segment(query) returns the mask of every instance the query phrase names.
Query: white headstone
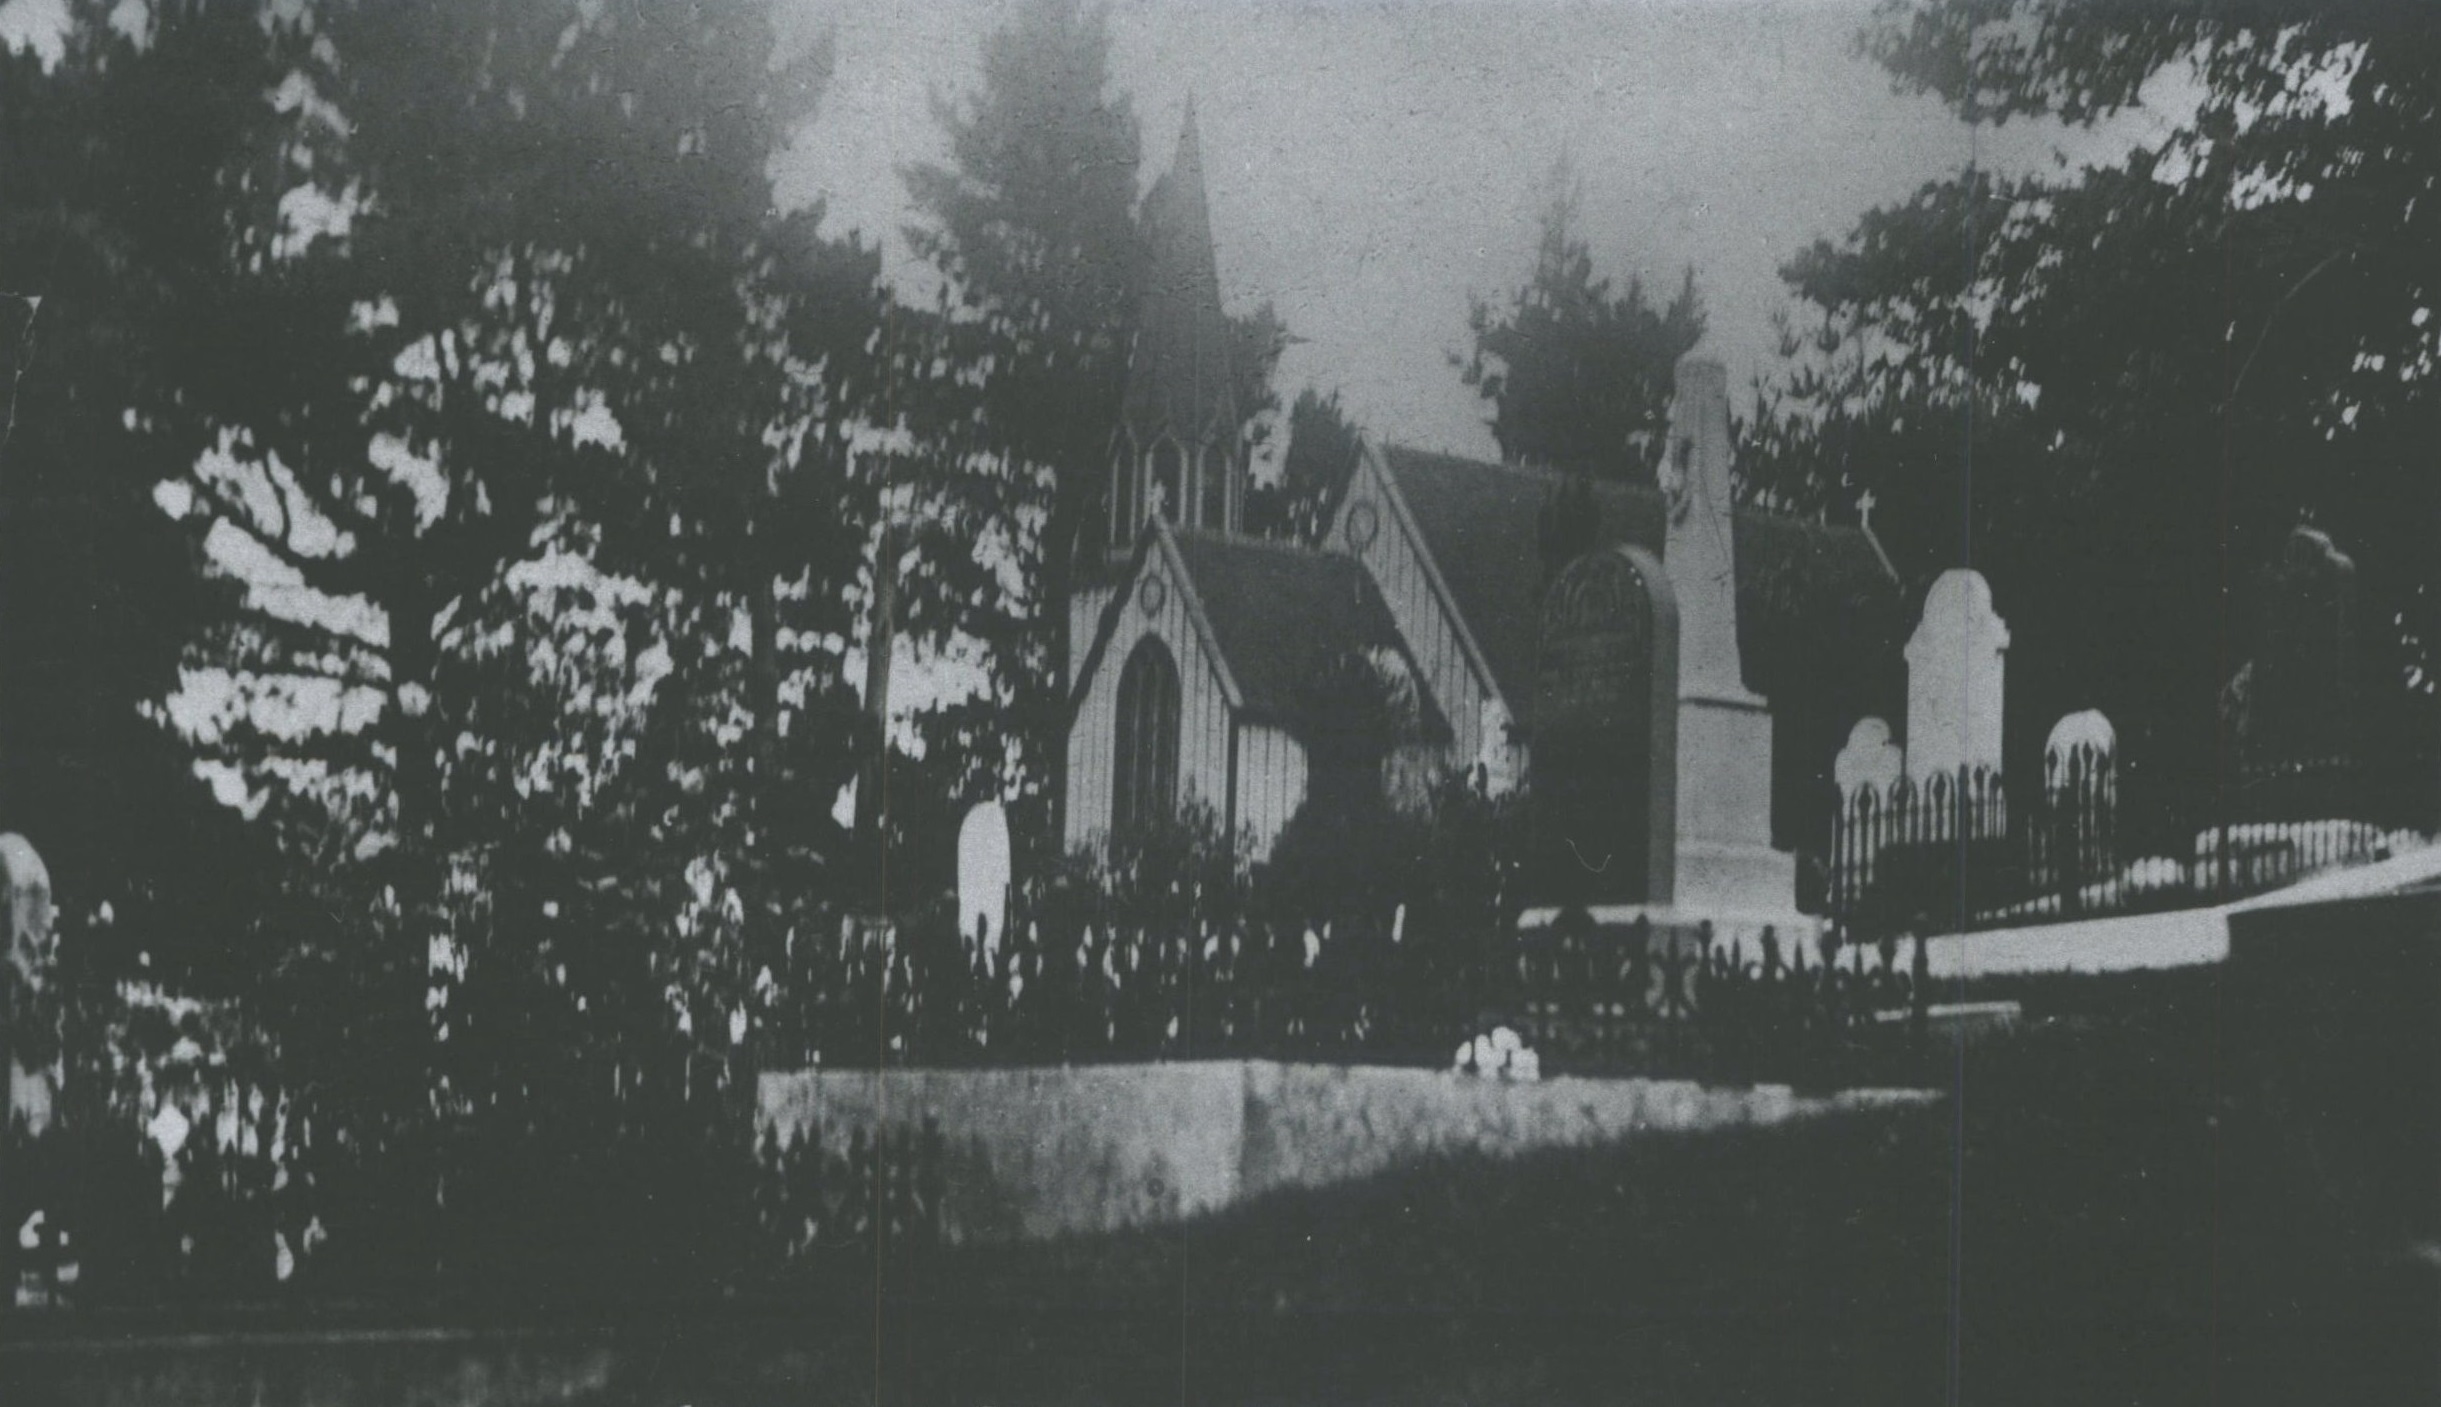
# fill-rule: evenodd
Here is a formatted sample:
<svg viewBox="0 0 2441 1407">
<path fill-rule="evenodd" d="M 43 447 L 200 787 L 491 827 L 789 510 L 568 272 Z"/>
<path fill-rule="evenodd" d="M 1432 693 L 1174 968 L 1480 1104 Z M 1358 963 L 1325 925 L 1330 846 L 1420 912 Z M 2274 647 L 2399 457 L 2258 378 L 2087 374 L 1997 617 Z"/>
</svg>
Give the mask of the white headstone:
<svg viewBox="0 0 2441 1407">
<path fill-rule="evenodd" d="M 971 942 L 983 923 L 986 956 L 996 956 L 1006 921 L 1010 870 L 1010 840 L 1003 806 L 997 802 L 985 802 L 970 809 L 961 825 L 958 844 L 957 877 L 961 933 Z"/>
<path fill-rule="evenodd" d="M 18 967 L 21 978 L 39 990 L 49 967 L 55 913 L 50 879 L 45 864 L 29 842 L 19 834 L 0 834 L 0 925 L 0 953 Z"/>
<path fill-rule="evenodd" d="M 1843 801 L 1866 789 L 1886 794 L 1903 775 L 1905 755 L 1892 741 L 1889 725 L 1880 717 L 1865 717 L 1853 726 L 1846 744 L 1834 760 L 1834 777 Z"/>
<path fill-rule="evenodd" d="M 2115 730 L 2104 714 L 2097 710 L 2088 709 L 2064 715 L 2055 725 L 2047 739 L 2045 749 L 2046 790 L 2055 789 L 2065 784 L 2067 760 L 2080 748 L 2089 748 L 2102 759 L 2115 758 Z"/>
<path fill-rule="evenodd" d="M 15 969 L 13 977 L 31 992 L 39 992 L 47 982 L 55 950 L 55 910 L 50 878 L 41 857 L 21 835 L 0 834 L 0 960 Z M 0 1065 L 5 1065 L 6 1086 L 0 1095 L 0 1134 L 14 1122 L 23 1122 L 31 1132 L 39 1133 L 50 1123 L 52 1069 L 28 1069 L 19 1063 L 13 1051 L 0 1050 Z"/>
<path fill-rule="evenodd" d="M 2005 657 L 2010 641 L 2009 629 L 1994 609 L 1988 582 L 1976 571 L 1955 568 L 1940 575 L 1927 595 L 1919 625 L 1904 650 L 1908 667 L 1907 774 L 1920 781 L 1945 773 L 1954 776 L 1961 767 L 1999 769 L 2002 758 Z"/>
</svg>

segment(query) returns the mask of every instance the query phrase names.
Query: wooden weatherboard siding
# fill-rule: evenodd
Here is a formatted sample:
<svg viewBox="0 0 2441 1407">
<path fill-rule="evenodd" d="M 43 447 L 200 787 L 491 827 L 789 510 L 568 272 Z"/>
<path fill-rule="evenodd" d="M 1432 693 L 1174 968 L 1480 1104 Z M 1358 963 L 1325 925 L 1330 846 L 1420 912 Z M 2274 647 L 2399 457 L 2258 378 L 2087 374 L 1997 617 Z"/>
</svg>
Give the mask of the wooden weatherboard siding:
<svg viewBox="0 0 2441 1407">
<path fill-rule="evenodd" d="M 1284 826 L 1305 798 L 1308 776 L 1306 755 L 1302 746 L 1283 729 L 1243 722 L 1238 728 L 1238 765 L 1234 805 L 1235 833 L 1258 859 L 1266 857 Z"/>
<path fill-rule="evenodd" d="M 1089 585 L 1075 589 L 1070 610 L 1069 666 L 1066 677 L 1067 688 L 1073 693 L 1091 659 L 1091 650 L 1102 615 L 1116 588 L 1108 585 Z"/>
<path fill-rule="evenodd" d="M 1450 750 L 1452 761 L 1469 764 L 1483 753 L 1486 703 L 1499 700 L 1487 669 L 1468 646 L 1451 604 L 1434 580 L 1423 543 L 1378 453 L 1368 446 L 1331 530 L 1331 548 L 1355 555 L 1373 579 L 1453 735 Z M 1375 524 L 1370 532 L 1351 530 L 1369 511 Z"/>
<path fill-rule="evenodd" d="M 1122 585 L 1128 596 L 1097 656 L 1087 657 L 1093 672 L 1081 696 L 1068 738 L 1070 783 L 1064 840 L 1072 848 L 1095 844 L 1109 833 L 1112 821 L 1118 682 L 1127 660 L 1145 635 L 1157 636 L 1169 650 L 1180 678 L 1178 796 L 1182 805 L 1194 800 L 1213 807 L 1226 823 L 1232 794 L 1230 760 L 1232 714 L 1226 669 L 1209 645 L 1208 632 L 1197 625 L 1191 584 L 1166 533 L 1160 534 L 1136 571 Z"/>
</svg>

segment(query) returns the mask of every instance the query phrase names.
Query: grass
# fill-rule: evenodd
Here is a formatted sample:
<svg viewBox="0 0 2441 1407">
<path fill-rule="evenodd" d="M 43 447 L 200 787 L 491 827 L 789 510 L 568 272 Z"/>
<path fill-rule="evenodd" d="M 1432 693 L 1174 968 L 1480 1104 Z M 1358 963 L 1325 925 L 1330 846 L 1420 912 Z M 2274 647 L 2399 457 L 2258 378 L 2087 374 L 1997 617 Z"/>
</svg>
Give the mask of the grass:
<svg viewBox="0 0 2441 1407">
<path fill-rule="evenodd" d="M 772 1403 L 1266 1403 L 2009 1404 L 2412 1403 L 2441 1395 L 2441 1034 L 2427 968 L 2351 969 L 2317 946 L 2315 966 L 2265 982 L 2220 971 L 2107 980 L 2032 979 L 1953 995 L 2020 999 L 2030 1018 L 2017 1032 L 1952 1052 L 1944 1104 L 1743 1132 L 1670 1136 L 1510 1160 L 1458 1155 L 1340 1187 L 1276 1193 L 1179 1226 L 1013 1247 L 890 1248 L 788 1298 L 628 1316 L 611 1404 L 717 1407 Z"/>
<path fill-rule="evenodd" d="M 2215 979 L 2137 985 L 2119 1010 L 2058 1002 L 2018 1035 L 1960 1051 L 1946 1105 L 1806 1125 L 1497 1160 L 1458 1157 L 1337 1188 L 1275 1194 L 1185 1226 L 1036 1245 L 906 1254 L 765 1316 L 668 1327 L 625 1395 L 638 1402 L 1313 1403 L 2201 1404 L 2431 1401 L 2441 1387 L 2441 1298 L 2431 1261 L 2413 1253 L 2435 1236 L 2429 1106 L 2392 1109 L 2401 1138 L 2300 1116 L 2301 1108 L 2348 1108 L 2329 1082 L 2380 1078 L 2330 1056 L 2328 1033 L 2239 1018 Z"/>
</svg>

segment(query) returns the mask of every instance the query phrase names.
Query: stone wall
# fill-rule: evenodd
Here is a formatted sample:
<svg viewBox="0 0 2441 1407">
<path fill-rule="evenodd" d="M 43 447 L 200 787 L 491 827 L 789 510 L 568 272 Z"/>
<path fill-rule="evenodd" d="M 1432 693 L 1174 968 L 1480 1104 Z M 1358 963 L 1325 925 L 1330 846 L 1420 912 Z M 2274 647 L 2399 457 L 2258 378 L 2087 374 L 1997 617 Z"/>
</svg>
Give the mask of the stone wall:
<svg viewBox="0 0 2441 1407">
<path fill-rule="evenodd" d="M 1242 1067 L 1234 1062 L 989 1069 L 789 1072 L 763 1074 L 758 1091 L 761 1118 L 792 1142 L 813 1127 L 831 1151 L 843 1153 L 857 1134 L 916 1129 L 933 1120 L 945 1144 L 943 1234 L 953 1241 L 1016 1239 L 1166 1220 L 1227 1205 L 1236 1199 L 1245 1101 Z"/>
<path fill-rule="evenodd" d="M 857 1133 L 919 1129 L 930 1118 L 945 1144 L 944 1234 L 958 1242 L 1026 1239 L 1171 1221 L 1279 1188 L 1323 1186 L 1376 1173 L 1438 1153 L 1473 1150 L 1507 1156 L 1538 1148 L 1580 1146 L 1646 1135 L 1776 1123 L 1931 1097 L 1892 1090 L 1800 1097 L 1784 1087 L 1711 1089 L 1688 1082 L 1562 1078 L 1517 1085 L 1417 1069 L 1217 1061 L 1000 1070 L 807 1071 L 765 1074 L 759 1091 L 762 1117 L 792 1139 L 815 1127 L 830 1150 L 843 1151 Z"/>
</svg>

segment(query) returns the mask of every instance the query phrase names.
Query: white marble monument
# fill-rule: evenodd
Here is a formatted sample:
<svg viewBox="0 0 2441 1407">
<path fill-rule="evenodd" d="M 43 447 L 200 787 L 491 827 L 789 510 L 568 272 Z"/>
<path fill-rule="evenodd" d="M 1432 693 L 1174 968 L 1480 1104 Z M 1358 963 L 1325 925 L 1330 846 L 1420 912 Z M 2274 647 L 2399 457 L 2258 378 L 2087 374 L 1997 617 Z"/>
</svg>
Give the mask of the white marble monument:
<svg viewBox="0 0 2441 1407">
<path fill-rule="evenodd" d="M 1744 684 L 1739 642 L 1727 377 L 1723 363 L 1697 352 L 1678 362 L 1663 480 L 1670 510 L 1663 562 L 1678 604 L 1679 628 L 1675 874 L 1668 907 L 1687 918 L 1714 918 L 1717 927 L 1742 929 L 1772 923 L 1785 935 L 1811 931 L 1815 924 L 1795 911 L 1795 857 L 1771 847 L 1773 726 L 1768 703 Z"/>
</svg>

